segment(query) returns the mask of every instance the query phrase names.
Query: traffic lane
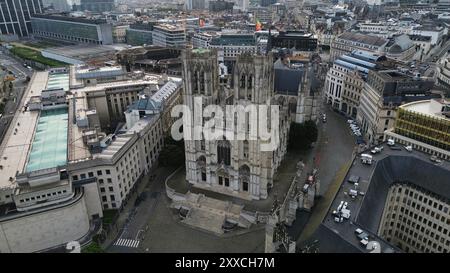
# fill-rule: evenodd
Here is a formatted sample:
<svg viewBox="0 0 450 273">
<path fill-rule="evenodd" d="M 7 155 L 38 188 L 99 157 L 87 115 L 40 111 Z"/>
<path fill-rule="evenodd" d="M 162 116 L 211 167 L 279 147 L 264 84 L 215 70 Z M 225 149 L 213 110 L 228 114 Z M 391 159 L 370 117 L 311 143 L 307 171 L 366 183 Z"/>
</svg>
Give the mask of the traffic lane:
<svg viewBox="0 0 450 273">
<path fill-rule="evenodd" d="M 333 111 L 328 107 L 325 107 L 325 112 L 327 115 L 327 122 L 322 125 L 323 136 L 321 146 L 320 155 L 318 155 L 320 159 L 318 177 L 320 181 L 320 192 L 322 196 L 325 193 L 333 180 L 335 175 L 341 167 L 351 159 L 356 140 L 355 136 L 352 135 L 347 123 L 347 118 Z"/>
<path fill-rule="evenodd" d="M 4 66 L 16 74 L 16 76 L 26 77 L 27 76 L 31 76 L 32 72 L 33 71 L 23 66 L 24 65 L 12 57 L 2 52 L 0 52 L 0 60 L 1 58 L 0 64 Z"/>
</svg>

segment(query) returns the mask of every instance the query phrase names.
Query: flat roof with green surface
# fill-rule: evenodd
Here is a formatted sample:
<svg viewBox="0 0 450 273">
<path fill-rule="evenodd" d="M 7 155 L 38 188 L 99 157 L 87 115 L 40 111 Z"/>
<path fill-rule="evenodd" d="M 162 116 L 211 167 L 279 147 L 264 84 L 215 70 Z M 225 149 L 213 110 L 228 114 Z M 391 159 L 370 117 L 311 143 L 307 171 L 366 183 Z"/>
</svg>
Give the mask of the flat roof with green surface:
<svg viewBox="0 0 450 273">
<path fill-rule="evenodd" d="M 65 165 L 67 162 L 67 141 L 68 119 L 68 108 L 60 108 L 62 109 L 45 110 L 41 112 L 39 117 L 26 168 L 26 172 L 30 172 Z"/>
</svg>

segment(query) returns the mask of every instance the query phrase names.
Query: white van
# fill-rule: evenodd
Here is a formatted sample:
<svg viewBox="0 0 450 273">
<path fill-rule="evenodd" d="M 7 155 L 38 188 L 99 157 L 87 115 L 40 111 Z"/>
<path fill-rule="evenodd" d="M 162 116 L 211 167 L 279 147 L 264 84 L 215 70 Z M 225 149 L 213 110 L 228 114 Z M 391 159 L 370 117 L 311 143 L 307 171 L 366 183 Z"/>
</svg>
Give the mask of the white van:
<svg viewBox="0 0 450 273">
<path fill-rule="evenodd" d="M 371 165 L 373 161 L 373 157 L 371 155 L 367 154 L 361 154 L 361 161 L 364 165 L 365 164 Z"/>
</svg>

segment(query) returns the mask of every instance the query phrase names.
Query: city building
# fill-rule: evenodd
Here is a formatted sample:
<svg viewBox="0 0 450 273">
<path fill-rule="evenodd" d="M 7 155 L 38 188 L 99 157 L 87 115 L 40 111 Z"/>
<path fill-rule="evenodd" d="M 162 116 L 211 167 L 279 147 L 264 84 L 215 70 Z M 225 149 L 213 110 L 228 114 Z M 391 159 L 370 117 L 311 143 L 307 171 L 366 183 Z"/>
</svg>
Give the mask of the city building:
<svg viewBox="0 0 450 273">
<path fill-rule="evenodd" d="M 317 48 L 317 38 L 313 34 L 302 31 L 285 31 L 287 32 L 282 32 L 271 34 L 268 42 L 271 48 L 283 48 L 294 49 L 297 51 L 315 51 Z"/>
<path fill-rule="evenodd" d="M 102 130 L 102 107 L 107 107 L 107 102 L 92 105 L 88 87 L 90 78 L 98 82 L 90 87 L 97 86 L 102 82 L 110 81 L 111 85 L 123 83 L 124 72 L 118 67 L 108 67 L 88 70 L 84 67 L 71 67 L 69 68 L 55 68 L 48 71 L 35 73 L 31 80 L 30 86 L 24 97 L 24 108 L 15 114 L 13 123 L 2 143 L 0 170 L 2 177 L 0 181 L 0 225 L 3 231 L 0 237 L 0 252 L 36 252 L 65 249 L 66 244 L 71 241 L 77 241 L 82 245 L 90 242 L 92 237 L 99 232 L 104 210 L 121 208 L 143 176 L 147 175 L 156 164 L 158 156 L 164 144 L 163 139 L 167 132 L 165 126 L 170 127 L 173 120 L 161 117 L 169 117 L 167 111 L 179 102 L 181 90 L 181 78 L 165 78 L 159 75 L 152 76 L 155 87 L 150 90 L 151 94 L 143 90 L 124 105 L 124 121 L 112 134 Z M 138 79 L 130 79 L 128 83 L 128 88 Z M 113 93 L 120 95 L 120 92 L 127 93 L 116 88 Z M 84 89 L 79 87 L 85 85 Z"/>
<path fill-rule="evenodd" d="M 153 27 L 154 25 L 150 23 L 137 23 L 129 26 L 129 27 L 126 31 L 126 40 L 127 44 L 135 46 L 142 45 L 152 45 L 153 43 Z"/>
<path fill-rule="evenodd" d="M 70 45 L 55 47 L 46 48 L 41 50 L 42 56 L 69 64 L 75 64 L 73 65 L 84 64 L 97 65 L 113 59 L 115 55 L 116 51 L 113 47 L 101 45 L 89 44 L 77 44 L 75 45 Z"/>
<path fill-rule="evenodd" d="M 450 89 L 450 54 L 447 54 L 437 62 L 436 77 L 436 83 L 441 86 L 445 88 Z M 447 92 L 448 95 L 450 95 L 450 92 Z"/>
<path fill-rule="evenodd" d="M 210 48 L 217 49 L 219 53 L 220 58 L 226 61 L 234 61 L 238 55 L 246 52 L 255 53 L 257 52 L 256 41 L 254 34 L 244 33 L 223 33 L 218 37 L 211 39 L 210 43 Z"/>
<path fill-rule="evenodd" d="M 397 112 L 397 108 L 404 103 L 420 100 L 428 99 L 440 96 L 431 93 L 434 81 L 403 73 L 396 70 L 374 71 L 370 70 L 362 91 L 360 101 L 360 108 L 357 114 L 357 120 L 361 127 L 361 133 L 364 134 L 370 143 L 377 143 L 383 141 L 384 132 L 393 127 Z"/>
<path fill-rule="evenodd" d="M 0 14 L 3 16 L 0 16 L 0 35 L 13 35 L 19 37 L 28 36 L 32 34 L 32 28 L 31 17 L 36 14 L 39 14 L 43 12 L 43 7 L 42 0 L 0 0 Z"/>
<path fill-rule="evenodd" d="M 79 9 L 81 11 L 89 11 L 99 13 L 106 12 L 110 12 L 114 10 L 115 4 L 115 0 L 80 0 L 80 4 Z"/>
<path fill-rule="evenodd" d="M 335 60 L 342 55 L 349 53 L 355 50 L 359 50 L 368 51 L 377 54 L 381 55 L 385 51 L 385 47 L 388 42 L 389 41 L 385 38 L 354 32 L 345 32 L 337 37 L 331 44 L 330 53 L 330 62 Z"/>
<path fill-rule="evenodd" d="M 411 32 L 408 34 L 415 35 L 429 37 L 431 38 L 431 45 L 435 45 L 440 44 L 442 40 L 444 35 L 446 35 L 447 31 L 445 27 L 443 26 L 439 26 L 432 24 L 428 24 L 413 28 Z"/>
<path fill-rule="evenodd" d="M 114 25 L 112 29 L 112 35 L 114 44 L 115 43 L 125 43 L 127 42 L 127 38 L 126 36 L 127 34 L 127 30 L 131 27 L 128 25 Z"/>
<path fill-rule="evenodd" d="M 208 31 L 204 31 L 206 32 L 201 32 L 195 33 L 193 37 L 192 38 L 192 47 L 195 48 L 208 48 L 210 47 L 210 43 L 212 39 L 220 36 L 220 33 L 216 32 Z"/>
<path fill-rule="evenodd" d="M 116 54 L 117 62 L 125 67 L 127 71 L 131 71 L 136 70 L 149 72 L 162 73 L 170 75 L 181 75 L 181 60 L 180 58 L 181 50 L 176 48 L 169 48 L 157 46 L 139 46 L 122 50 Z"/>
<path fill-rule="evenodd" d="M 279 144 L 275 151 L 263 151 L 260 145 L 262 140 L 232 140 L 222 139 L 214 140 L 196 139 L 191 127 L 192 134 L 191 139 L 185 139 L 186 167 L 186 181 L 196 187 L 245 199 L 256 200 L 268 198 L 268 190 L 274 183 L 273 176 L 286 152 L 287 134 L 289 123 L 284 121 L 288 119 L 287 102 L 280 111 L 279 133 Z M 226 83 L 219 76 L 218 58 L 216 50 L 197 49 L 186 52 L 183 58 L 183 77 L 184 81 L 183 96 L 183 103 L 194 110 L 195 98 L 201 97 L 205 105 L 214 104 L 222 106 L 234 104 L 244 106 L 250 103 L 262 105 L 273 99 L 273 63 L 272 56 L 253 55 L 249 53 L 238 55 L 232 76 L 234 83 L 233 87 L 228 88 Z M 246 119 L 245 128 L 250 128 L 250 119 Z M 190 131 L 184 127 L 183 131 Z"/>
<path fill-rule="evenodd" d="M 385 47 L 385 56 L 388 58 L 405 63 L 411 61 L 416 52 L 416 47 L 412 40 L 406 34 L 397 35 L 390 38 Z"/>
<path fill-rule="evenodd" d="M 73 74 L 71 89 L 84 96 L 88 109 L 95 109 L 101 125 L 102 129 L 109 130 L 114 130 L 117 124 L 125 121 L 125 117 L 124 113 L 129 105 L 134 101 L 139 99 L 139 95 L 146 87 L 155 86 L 158 84 L 159 77 L 149 75 L 140 76 L 135 79 L 123 76 L 124 70 L 106 67 L 106 68 L 90 70 L 91 69 L 75 68 L 78 71 Z"/>
<path fill-rule="evenodd" d="M 34 38 L 47 39 L 57 41 L 62 41 L 74 43 L 84 43 L 102 45 L 108 45 L 113 43 L 112 32 L 112 25 L 101 19 L 91 19 L 65 16 L 61 15 L 34 15 L 31 18 L 31 22 Z"/>
<path fill-rule="evenodd" d="M 362 154 L 371 153 L 368 149 L 355 157 L 324 219 L 317 230 L 306 243 L 307 245 L 315 241 L 321 253 L 399 253 L 403 252 L 416 253 L 446 253 L 450 252 L 449 216 L 450 202 L 450 189 L 447 182 L 450 178 L 450 166 L 448 161 L 437 164 L 430 161 L 429 155 L 416 150 L 408 151 L 404 148 L 397 145 L 400 149 L 394 149 L 383 143 L 382 152 L 372 156 L 375 162 L 369 165 L 362 162 Z"/>
<path fill-rule="evenodd" d="M 69 150 L 68 134 L 69 120 L 69 106 L 63 94 L 69 90 L 69 76 L 66 69 L 52 69 L 51 71 L 37 72 L 33 76 L 24 98 L 25 102 L 39 102 L 40 107 L 31 108 L 27 107 L 22 111 L 17 111 L 15 115 L 11 126 L 2 142 L 0 169 L 1 174 L 0 191 L 0 224 L 3 231 L 0 241 L 0 249 L 1 253 L 18 252 L 30 252 L 43 251 L 61 247 L 65 248 L 67 242 L 76 240 L 83 244 L 89 241 L 92 236 L 99 230 L 100 224 L 99 220 L 103 214 L 99 199 L 99 195 L 96 184 L 91 181 L 82 184 L 73 182 L 69 177 L 67 165 Z"/>
<path fill-rule="evenodd" d="M 212 12 L 233 11 L 234 3 L 234 2 L 227 1 L 223 0 L 217 0 L 215 1 L 209 1 L 209 11 Z"/>
<path fill-rule="evenodd" d="M 43 4 L 43 5 L 46 9 L 47 7 L 59 12 L 68 12 L 72 11 L 73 5 L 78 1 L 74 0 L 42 0 Z"/>
<path fill-rule="evenodd" d="M 385 139 L 392 139 L 404 145 L 411 145 L 413 149 L 420 150 L 426 153 L 434 155 L 445 160 L 450 160 L 450 102 L 443 99 L 433 99 L 431 100 L 417 101 L 401 105 L 398 109 L 397 117 L 393 128 L 385 132 Z"/>
<path fill-rule="evenodd" d="M 155 25 L 153 29 L 153 35 L 152 37 L 153 41 L 153 45 L 158 46 L 165 47 L 182 48 L 186 47 L 186 37 L 185 28 L 177 26 L 168 24 L 161 24 L 159 25 Z"/>
<path fill-rule="evenodd" d="M 339 110 L 352 117 L 356 117 L 359 107 L 362 90 L 370 69 L 377 69 L 377 63 L 386 59 L 385 57 L 365 51 L 359 50 L 355 50 L 349 54 L 345 54 L 339 57 L 335 60 L 327 73 L 323 94 L 326 102 L 332 105 L 332 107 Z"/>
</svg>

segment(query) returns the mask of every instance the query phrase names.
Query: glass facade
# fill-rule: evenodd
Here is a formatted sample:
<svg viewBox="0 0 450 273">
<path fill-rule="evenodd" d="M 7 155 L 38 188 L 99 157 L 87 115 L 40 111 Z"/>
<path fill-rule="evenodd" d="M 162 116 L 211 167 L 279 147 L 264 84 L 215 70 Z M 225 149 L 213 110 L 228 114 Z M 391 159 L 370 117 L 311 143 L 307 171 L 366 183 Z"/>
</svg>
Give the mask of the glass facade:
<svg viewBox="0 0 450 273">
<path fill-rule="evenodd" d="M 420 141 L 445 150 L 450 150 L 450 121 L 447 119 L 436 118 L 401 108 L 399 108 L 398 115 L 395 126 L 394 132 L 401 135 Z"/>
<path fill-rule="evenodd" d="M 43 12 L 42 0 L 0 0 L 0 30 L 1 34 L 8 35 L 16 35 L 20 37 L 27 36 L 32 33 L 31 24 L 30 20 L 33 14 L 38 14 Z"/>
<path fill-rule="evenodd" d="M 36 37 L 69 41 L 79 43 L 108 44 L 108 39 L 104 38 L 109 36 L 112 42 L 112 32 L 110 24 L 109 26 L 109 33 L 106 33 L 107 29 L 103 29 L 103 27 L 107 23 L 93 20 L 84 20 L 68 18 L 61 18 L 39 15 L 41 16 L 33 17 L 31 21 L 34 35 Z"/>
<path fill-rule="evenodd" d="M 146 44 L 149 45 L 153 44 L 152 32 L 150 31 L 141 30 L 135 29 L 127 29 L 126 34 L 126 36 L 127 44 L 135 46 Z"/>
</svg>

